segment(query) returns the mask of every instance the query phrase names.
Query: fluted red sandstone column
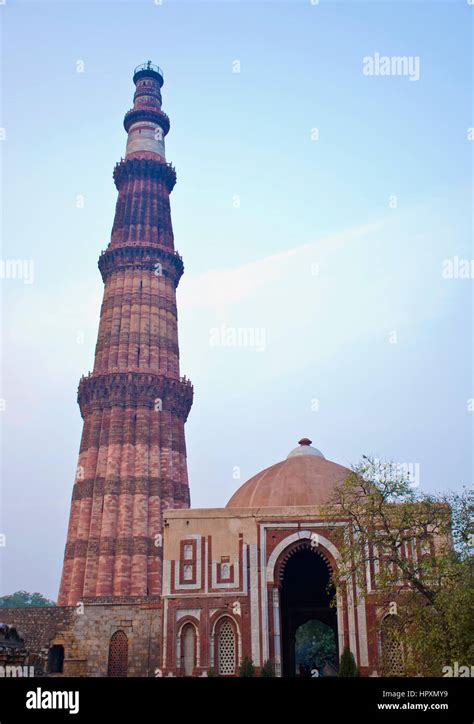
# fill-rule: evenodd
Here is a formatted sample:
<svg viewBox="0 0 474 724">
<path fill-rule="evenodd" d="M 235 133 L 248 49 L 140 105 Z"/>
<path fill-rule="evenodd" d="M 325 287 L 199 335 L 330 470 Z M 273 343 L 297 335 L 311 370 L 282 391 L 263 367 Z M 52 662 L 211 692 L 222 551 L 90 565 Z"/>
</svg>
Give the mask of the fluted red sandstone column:
<svg viewBox="0 0 474 724">
<path fill-rule="evenodd" d="M 162 509 L 166 507 L 189 507 L 189 502 L 184 425 L 192 404 L 193 390 L 190 381 L 180 377 L 176 298 L 176 288 L 183 271 L 183 263 L 174 248 L 169 196 L 176 182 L 175 170 L 165 159 L 164 139 L 169 129 L 169 119 L 161 109 L 162 71 L 149 63 L 135 70 L 134 108 L 125 115 L 124 125 L 128 135 L 126 157 L 115 167 L 114 176 L 118 197 L 110 244 L 100 258 L 98 265 L 105 283 L 93 372 L 80 380 L 78 399 L 84 423 L 76 478 L 74 486 L 62 577 L 58 601 L 59 605 L 73 605 L 83 597 L 160 595 L 161 591 L 161 558 Z"/>
</svg>

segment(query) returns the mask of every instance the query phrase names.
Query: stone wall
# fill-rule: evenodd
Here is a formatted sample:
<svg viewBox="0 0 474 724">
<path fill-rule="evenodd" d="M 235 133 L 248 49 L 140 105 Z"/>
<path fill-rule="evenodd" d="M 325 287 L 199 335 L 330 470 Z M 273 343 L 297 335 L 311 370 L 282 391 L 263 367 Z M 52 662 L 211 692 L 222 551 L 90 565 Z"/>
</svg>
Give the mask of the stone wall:
<svg viewBox="0 0 474 724">
<path fill-rule="evenodd" d="M 31 606 L 18 608 L 0 608 L 0 622 L 16 626 L 24 641 L 25 656 L 24 662 L 34 665 L 36 675 L 46 675 L 48 654 L 50 643 L 57 635 L 59 631 L 70 625 L 74 620 L 75 611 L 74 607 L 61 607 L 55 606 L 35 607 Z"/>
<path fill-rule="evenodd" d="M 64 676 L 106 677 L 108 673 L 109 640 L 116 631 L 124 631 L 128 640 L 128 676 L 135 677 L 154 676 L 155 669 L 159 666 L 160 648 L 161 603 L 144 600 L 136 603 L 108 603 L 102 602 L 84 603 L 83 608 L 78 607 L 71 624 L 59 632 L 51 643 L 64 646 L 65 655 L 64 662 Z"/>
<path fill-rule="evenodd" d="M 155 675 L 155 669 L 159 666 L 160 650 L 161 605 L 158 598 L 144 597 L 137 599 L 126 599 L 113 602 L 104 601 L 84 602 L 82 606 L 72 607 L 60 606 L 13 608 L 0 608 L 0 622 L 17 625 L 24 638 L 26 656 L 19 663 L 34 663 L 36 676 L 47 675 L 48 651 L 52 645 L 64 646 L 64 676 L 79 676 L 98 677 L 107 676 L 110 637 L 119 629 L 126 634 L 128 641 L 128 676 L 144 677 Z"/>
</svg>

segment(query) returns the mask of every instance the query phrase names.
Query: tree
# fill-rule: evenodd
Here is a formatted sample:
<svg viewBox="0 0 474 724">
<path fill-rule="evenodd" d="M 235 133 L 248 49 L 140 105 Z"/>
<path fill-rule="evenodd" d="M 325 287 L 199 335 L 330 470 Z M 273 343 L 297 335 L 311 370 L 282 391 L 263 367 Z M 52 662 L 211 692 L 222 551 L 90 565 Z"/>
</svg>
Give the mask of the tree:
<svg viewBox="0 0 474 724">
<path fill-rule="evenodd" d="M 336 642 L 333 630 L 327 625 L 315 619 L 308 621 L 297 628 L 295 639 L 295 656 L 297 669 L 300 664 L 305 664 L 313 668 L 315 667 L 322 671 L 326 663 L 337 669 L 337 663 L 338 659 Z"/>
<path fill-rule="evenodd" d="M 348 646 L 345 646 L 341 658 L 339 668 L 338 677 L 358 677 L 359 673 L 354 657 Z"/>
<path fill-rule="evenodd" d="M 275 676 L 275 672 L 273 664 L 270 660 L 266 660 L 263 665 L 260 672 L 260 676 L 266 678 L 276 677 Z"/>
<path fill-rule="evenodd" d="M 251 658 L 247 656 L 245 656 L 240 667 L 239 673 L 239 677 L 249 678 L 250 677 L 254 677 L 255 673 L 255 668 Z"/>
<path fill-rule="evenodd" d="M 54 601 L 48 599 L 38 592 L 32 593 L 22 590 L 21 590 L 14 593 L 0 597 L 0 608 L 18 608 L 25 607 L 52 606 L 56 605 Z"/>
<path fill-rule="evenodd" d="M 397 634 L 402 649 L 405 674 L 441 676 L 443 667 L 456 661 L 468 665 L 474 658 L 474 642 L 471 625 L 474 612 L 472 573 L 470 506 L 466 492 L 434 495 L 419 492 L 400 466 L 365 458 L 338 488 L 325 512 L 329 518 L 347 524 L 335 528 L 335 541 L 340 553 L 338 568 L 333 577 L 333 584 L 341 590 L 352 575 L 356 577 L 361 597 L 367 598 L 366 571 L 372 560 L 378 567 L 373 569 L 372 588 L 376 591 L 377 601 L 398 618 Z"/>
</svg>

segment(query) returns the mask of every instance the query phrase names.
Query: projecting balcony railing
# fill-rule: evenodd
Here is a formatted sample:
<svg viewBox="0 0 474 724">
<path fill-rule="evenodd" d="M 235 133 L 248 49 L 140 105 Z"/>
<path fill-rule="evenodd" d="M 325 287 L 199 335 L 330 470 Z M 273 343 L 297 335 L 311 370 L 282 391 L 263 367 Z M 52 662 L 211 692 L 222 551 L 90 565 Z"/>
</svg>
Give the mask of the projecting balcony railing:
<svg viewBox="0 0 474 724">
<path fill-rule="evenodd" d="M 181 262 L 184 260 L 177 250 L 172 250 L 167 247 L 155 243 L 151 243 L 148 247 L 145 241 L 126 241 L 126 242 L 122 242 L 119 246 L 115 247 L 118 250 L 122 249 L 135 248 L 144 248 L 148 249 L 150 248 L 154 250 L 163 251 L 169 254 L 171 258 L 175 258 Z M 107 248 L 100 251 L 100 257 L 101 257 L 109 253 L 111 249 Z"/>
<path fill-rule="evenodd" d="M 91 371 L 81 376 L 79 384 L 79 387 L 87 381 L 91 379 L 96 379 L 106 377 L 115 374 L 128 375 L 131 379 L 134 374 L 148 375 L 154 377 L 162 377 L 167 379 L 170 383 L 177 382 L 182 384 L 189 388 L 193 388 L 193 382 L 185 375 L 177 378 L 169 377 L 165 371 L 161 369 L 156 370 L 144 369 L 142 370 L 137 368 L 135 369 L 130 368 L 125 370 L 117 366 L 115 367 L 111 367 L 106 373 L 95 373 Z"/>
<path fill-rule="evenodd" d="M 138 120 L 149 120 L 156 123 L 161 126 L 161 127 L 165 136 L 169 132 L 170 122 L 168 115 L 157 107 L 150 106 L 148 107 L 144 106 L 142 107 L 135 107 L 126 112 L 124 119 L 124 127 L 127 133 L 132 123 Z"/>
<path fill-rule="evenodd" d="M 141 64 L 134 69 L 134 76 L 144 71 L 151 71 L 159 75 L 164 80 L 164 74 L 161 68 L 150 61 L 146 61 L 148 62 Z"/>
</svg>

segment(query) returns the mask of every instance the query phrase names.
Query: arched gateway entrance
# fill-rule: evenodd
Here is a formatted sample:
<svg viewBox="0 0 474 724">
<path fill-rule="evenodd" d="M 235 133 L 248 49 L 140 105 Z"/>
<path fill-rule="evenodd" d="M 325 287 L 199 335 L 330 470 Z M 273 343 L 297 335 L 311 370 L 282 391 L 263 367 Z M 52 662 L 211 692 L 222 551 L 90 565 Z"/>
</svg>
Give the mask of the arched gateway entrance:
<svg viewBox="0 0 474 724">
<path fill-rule="evenodd" d="M 282 675 L 293 676 L 303 673 L 309 674 L 311 663 L 302 671 L 295 651 L 297 630 L 309 621 L 319 621 L 333 632 L 333 651 L 330 644 L 327 654 L 327 664 L 339 659 L 337 628 L 337 610 L 329 605 L 334 591 L 327 588 L 330 580 L 330 564 L 316 546 L 312 546 L 310 540 L 303 540 L 286 550 L 279 564 L 281 633 Z M 323 654 L 319 659 L 318 668 L 321 669 L 321 662 L 326 658 Z M 313 641 L 313 645 L 318 646 L 318 641 Z M 316 629 L 312 636 L 318 636 Z M 323 645 L 328 648 L 327 639 Z"/>
</svg>

